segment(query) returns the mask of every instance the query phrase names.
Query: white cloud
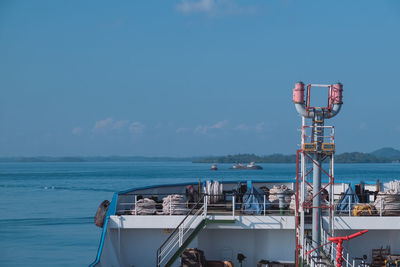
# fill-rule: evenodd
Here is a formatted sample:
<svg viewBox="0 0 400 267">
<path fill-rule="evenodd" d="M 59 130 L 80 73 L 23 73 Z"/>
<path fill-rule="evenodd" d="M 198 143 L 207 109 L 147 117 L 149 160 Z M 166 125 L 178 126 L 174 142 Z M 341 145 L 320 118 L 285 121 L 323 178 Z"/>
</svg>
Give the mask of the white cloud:
<svg viewBox="0 0 400 267">
<path fill-rule="evenodd" d="M 233 0 L 181 0 L 176 7 L 177 10 L 185 14 L 194 13 L 204 13 L 216 15 L 219 14 L 248 14 L 255 13 L 256 9 L 254 6 L 240 6 L 236 4 Z"/>
<path fill-rule="evenodd" d="M 113 124 L 114 120 L 111 118 L 107 118 L 103 120 L 101 120 L 96 122 L 94 128 L 93 127 L 93 132 L 98 132 L 107 130 L 111 128 Z"/>
<path fill-rule="evenodd" d="M 129 121 L 127 120 L 120 120 L 118 121 L 117 121 L 113 124 L 112 129 L 119 130 L 125 128 L 125 125 L 126 127 L 129 123 Z"/>
<path fill-rule="evenodd" d="M 265 124 L 264 122 L 261 122 L 257 124 L 256 125 L 255 127 L 256 131 L 260 132 L 263 131 Z"/>
<path fill-rule="evenodd" d="M 249 130 L 249 126 L 245 124 L 240 124 L 238 125 L 233 129 L 241 131 L 245 131 Z"/>
<path fill-rule="evenodd" d="M 83 133 L 83 129 L 80 127 L 75 127 L 74 129 L 73 127 L 72 134 L 75 135 L 79 135 Z"/>
<path fill-rule="evenodd" d="M 181 0 L 177 7 L 178 10 L 184 13 L 201 12 L 210 12 L 214 7 L 215 9 L 215 1 L 213 0 L 201 0 L 197 1 L 189 0 Z"/>
<path fill-rule="evenodd" d="M 177 133 L 179 134 L 188 132 L 191 130 L 189 128 L 181 127 L 182 128 L 177 128 L 176 130 L 176 134 Z"/>
<path fill-rule="evenodd" d="M 213 125 L 209 126 L 210 125 L 200 125 L 196 127 L 194 131 L 195 133 L 206 134 L 211 130 L 214 129 L 223 129 L 228 123 L 227 119 L 222 121 L 218 122 Z"/>
<path fill-rule="evenodd" d="M 196 127 L 194 131 L 195 133 L 206 134 L 208 130 L 208 128 L 209 127 L 200 125 Z"/>
<path fill-rule="evenodd" d="M 143 123 L 137 122 L 132 122 L 129 126 L 129 131 L 133 134 L 137 134 L 142 133 L 145 128 L 145 125 L 141 124 Z"/>
<path fill-rule="evenodd" d="M 247 124 L 243 123 L 239 124 L 235 127 L 232 129 L 239 131 L 260 132 L 258 133 L 266 131 L 265 130 L 265 126 L 266 126 L 265 122 L 258 122 L 260 123 L 252 124 Z"/>
<path fill-rule="evenodd" d="M 221 129 L 225 127 L 228 123 L 228 121 L 227 120 L 223 120 L 223 121 L 218 122 L 209 128 L 214 129 Z"/>
<path fill-rule="evenodd" d="M 119 120 L 117 121 L 109 117 L 103 120 L 98 121 L 96 122 L 94 127 L 93 127 L 92 131 L 96 133 L 96 132 L 100 132 L 113 131 L 125 129 L 129 124 L 131 122 L 128 120 Z"/>
</svg>

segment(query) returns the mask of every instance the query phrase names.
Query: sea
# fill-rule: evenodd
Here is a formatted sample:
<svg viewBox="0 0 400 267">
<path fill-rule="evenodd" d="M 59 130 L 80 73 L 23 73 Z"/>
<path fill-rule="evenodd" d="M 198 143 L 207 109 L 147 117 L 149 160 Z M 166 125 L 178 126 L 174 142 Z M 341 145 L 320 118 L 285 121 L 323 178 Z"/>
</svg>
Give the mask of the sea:
<svg viewBox="0 0 400 267">
<path fill-rule="evenodd" d="M 209 179 L 222 181 L 271 180 L 294 180 L 296 169 L 296 164 L 260 164 L 264 170 L 230 170 L 231 164 L 218 164 L 219 171 L 210 171 L 211 164 L 199 164 L 188 162 L 83 162 L 81 163 L 0 163 L 0 266 L 88 266 L 95 259 L 102 230 L 94 225 L 94 215 L 100 203 L 106 199 L 111 200 L 113 193 L 131 188 L 152 185 L 203 181 Z M 375 183 L 377 179 L 386 181 L 400 178 L 400 164 L 335 164 L 335 180 L 352 181 L 356 183 L 360 181 Z"/>
</svg>

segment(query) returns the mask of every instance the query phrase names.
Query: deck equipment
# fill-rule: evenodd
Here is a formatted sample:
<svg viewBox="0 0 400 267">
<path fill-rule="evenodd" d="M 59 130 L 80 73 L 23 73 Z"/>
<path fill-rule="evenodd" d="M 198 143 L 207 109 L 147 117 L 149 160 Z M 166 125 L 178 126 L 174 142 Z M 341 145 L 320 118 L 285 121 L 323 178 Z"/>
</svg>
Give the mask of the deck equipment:
<svg viewBox="0 0 400 267">
<path fill-rule="evenodd" d="M 343 256 L 343 248 L 342 244 L 344 240 L 345 241 L 352 239 L 361 235 L 367 232 L 368 232 L 368 230 L 365 230 L 361 231 L 351 235 L 342 237 L 329 237 L 328 239 L 329 241 L 334 243 L 337 245 L 336 250 L 337 255 L 336 259 L 337 267 L 342 267 L 343 259 L 342 254 Z"/>
</svg>

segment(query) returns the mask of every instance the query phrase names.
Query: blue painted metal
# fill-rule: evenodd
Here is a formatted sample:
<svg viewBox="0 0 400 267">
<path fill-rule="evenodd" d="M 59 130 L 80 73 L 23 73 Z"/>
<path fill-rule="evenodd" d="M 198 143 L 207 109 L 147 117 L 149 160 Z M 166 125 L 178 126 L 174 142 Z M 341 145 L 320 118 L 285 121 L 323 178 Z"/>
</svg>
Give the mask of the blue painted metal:
<svg viewBox="0 0 400 267">
<path fill-rule="evenodd" d="M 95 261 L 88 266 L 90 267 L 94 267 L 100 260 L 101 255 L 103 248 L 105 237 L 107 230 L 109 220 L 110 216 L 115 214 L 116 210 L 117 202 L 118 198 L 118 194 L 116 192 L 113 196 L 112 201 L 107 211 L 105 220 L 99 245 L 97 255 Z"/>
<path fill-rule="evenodd" d="M 155 185 L 146 186 L 140 187 L 136 187 L 121 191 L 117 192 L 118 195 L 123 194 L 130 193 L 137 190 L 142 190 L 147 189 L 167 187 L 174 186 L 180 186 L 197 184 L 199 182 L 197 181 L 191 182 L 193 183 L 188 182 L 171 184 Z M 293 179 L 283 180 L 253 180 L 250 182 L 255 183 L 295 183 L 296 179 L 294 177 Z M 223 184 L 230 183 L 236 183 L 238 182 L 247 183 L 248 180 L 230 180 L 228 181 L 221 181 L 219 182 Z M 354 183 L 354 181 L 346 180 L 341 180 L 335 179 L 335 183 L 345 183 L 349 184 Z M 377 184 L 376 183 L 376 181 L 365 181 L 364 184 L 371 185 Z M 326 179 L 322 179 L 322 182 L 325 183 L 330 182 Z M 203 184 L 203 180 L 199 183 Z"/>
<path fill-rule="evenodd" d="M 188 182 L 172 184 L 154 185 L 141 187 L 137 187 L 122 191 L 117 192 L 117 194 L 123 194 L 130 193 L 137 190 L 141 190 L 148 189 L 165 187 L 176 186 L 180 186 L 197 184 L 199 180 L 192 182 Z M 296 179 L 294 177 L 293 179 L 285 180 L 254 180 L 251 182 L 256 183 L 295 183 Z M 219 182 L 223 184 L 230 183 L 236 183 L 238 182 L 247 183 L 248 180 L 231 180 L 227 181 L 224 180 Z M 203 181 L 200 181 L 201 184 L 203 184 Z"/>
</svg>

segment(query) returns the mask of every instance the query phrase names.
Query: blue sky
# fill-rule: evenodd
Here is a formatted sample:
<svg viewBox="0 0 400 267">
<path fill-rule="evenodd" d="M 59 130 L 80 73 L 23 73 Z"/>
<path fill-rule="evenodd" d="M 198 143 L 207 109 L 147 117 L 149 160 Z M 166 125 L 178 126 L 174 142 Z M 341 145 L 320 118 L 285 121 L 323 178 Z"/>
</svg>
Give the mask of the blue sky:
<svg viewBox="0 0 400 267">
<path fill-rule="evenodd" d="M 299 142 L 300 120 L 290 99 L 295 81 L 301 80 L 307 83 L 333 83 L 340 80 L 344 85 L 344 104 L 341 113 L 328 123 L 336 125 L 337 152 L 358 151 L 368 152 L 384 146 L 399 148 L 400 124 L 398 103 L 400 98 L 400 1 L 301 1 L 283 0 L 249 1 L 227 0 L 123 1 L 2 1 L 0 6 L 0 156 L 123 155 L 167 156 L 216 155 L 244 152 L 260 154 L 283 153 L 294 153 Z"/>
</svg>

